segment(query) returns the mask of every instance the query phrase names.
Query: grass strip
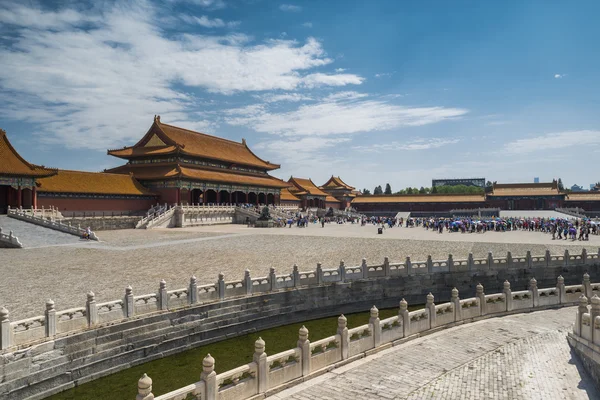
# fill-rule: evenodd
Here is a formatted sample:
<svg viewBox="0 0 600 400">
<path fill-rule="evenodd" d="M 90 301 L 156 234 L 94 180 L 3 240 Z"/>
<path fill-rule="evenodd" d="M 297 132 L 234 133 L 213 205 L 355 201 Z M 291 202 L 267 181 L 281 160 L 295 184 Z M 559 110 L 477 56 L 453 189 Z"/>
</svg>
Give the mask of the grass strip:
<svg viewBox="0 0 600 400">
<path fill-rule="evenodd" d="M 295 348 L 300 327 L 304 324 L 309 331 L 309 340 L 316 341 L 335 334 L 337 329 L 337 316 L 334 316 L 268 329 L 202 346 L 173 355 L 138 365 L 111 375 L 103 377 L 49 397 L 48 400 L 95 400 L 99 399 L 128 400 L 136 399 L 137 391 L 137 382 L 144 372 L 153 379 L 153 395 L 158 396 L 198 381 L 202 370 L 202 361 L 208 352 L 215 358 L 215 372 L 221 373 L 251 362 L 253 355 L 255 341 L 260 337 L 266 342 L 266 354 L 274 354 Z M 348 329 L 369 323 L 369 315 L 368 311 L 346 315 Z M 380 310 L 379 319 L 385 319 L 398 314 L 398 308 Z M 423 306 L 409 307 L 409 312 L 423 307 Z"/>
</svg>

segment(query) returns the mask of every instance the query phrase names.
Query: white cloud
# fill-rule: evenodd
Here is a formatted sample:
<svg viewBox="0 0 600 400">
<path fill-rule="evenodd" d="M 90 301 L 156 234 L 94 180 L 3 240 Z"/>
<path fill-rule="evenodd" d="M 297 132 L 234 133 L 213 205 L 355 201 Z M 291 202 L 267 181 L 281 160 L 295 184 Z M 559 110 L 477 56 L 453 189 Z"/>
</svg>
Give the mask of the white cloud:
<svg viewBox="0 0 600 400">
<path fill-rule="evenodd" d="M 600 131 L 584 130 L 579 131 L 570 131 L 555 133 L 551 133 L 535 137 L 516 140 L 505 144 L 505 151 L 514 154 L 524 154 L 537 152 L 547 150 L 556 150 L 574 146 L 589 146 L 600 145 Z M 586 147 L 587 152 L 590 147 Z"/>
<path fill-rule="evenodd" d="M 140 0 L 124 3 L 101 2 L 92 12 L 70 9 L 50 11 L 34 6 L 26 8 L 15 3 L 1 3 L 0 8 L 0 23 L 11 24 L 10 44 L 0 48 L 0 88 L 0 118 L 40 123 L 39 132 L 43 140 L 64 143 L 68 146 L 101 149 L 128 144 L 146 130 L 153 114 L 160 114 L 166 122 L 179 121 L 182 125 L 214 129 L 214 122 L 194 119 L 192 110 L 202 101 L 184 90 L 174 88 L 174 84 L 205 89 L 210 92 L 229 94 L 246 91 L 293 90 L 301 87 L 336 86 L 362 83 L 362 77 L 350 74 L 337 75 L 311 74 L 310 69 L 330 64 L 332 60 L 327 58 L 320 42 L 310 37 L 303 45 L 291 40 L 274 40 L 253 44 L 247 35 L 208 36 L 187 34 L 165 36 L 158 26 L 160 12 L 149 3 Z M 219 3 L 205 1 L 198 5 L 213 6 Z"/>
<path fill-rule="evenodd" d="M 336 73 L 340 73 L 346 71 L 346 69 L 342 68 L 336 68 L 335 71 Z"/>
<path fill-rule="evenodd" d="M 186 15 L 181 15 L 182 20 L 188 23 L 194 23 L 207 28 L 216 28 L 227 27 L 232 28 L 236 27 L 240 25 L 240 21 L 232 21 L 226 22 L 219 18 L 211 19 L 207 16 L 203 16 L 199 17 Z"/>
<path fill-rule="evenodd" d="M 313 100 L 310 96 L 297 93 L 287 93 L 285 94 L 276 94 L 256 95 L 255 97 L 267 103 L 286 102 L 296 102 L 308 100 Z"/>
<path fill-rule="evenodd" d="M 283 4 L 278 8 L 282 11 L 289 12 L 300 12 L 302 9 L 302 7 L 295 5 L 287 4 Z"/>
<path fill-rule="evenodd" d="M 313 26 L 312 22 L 306 22 L 302 24 L 302 26 L 308 28 L 312 28 Z"/>
<path fill-rule="evenodd" d="M 554 78 L 559 79 L 563 78 L 567 76 L 566 74 L 556 74 L 555 73 Z"/>
<path fill-rule="evenodd" d="M 354 91 L 341 91 L 343 92 L 339 92 L 333 93 L 327 96 L 323 99 L 326 102 L 338 101 L 342 101 L 346 100 L 346 101 L 359 99 L 360 98 L 368 97 L 369 96 L 365 93 L 361 93 Z"/>
<path fill-rule="evenodd" d="M 455 138 L 446 139 L 442 138 L 430 138 L 428 139 L 420 139 L 403 142 L 394 141 L 394 142 L 379 144 L 374 144 L 366 146 L 354 146 L 353 149 L 361 151 L 372 152 L 395 151 L 405 150 L 409 151 L 426 150 L 444 147 L 445 146 L 458 143 L 461 139 Z"/>
<path fill-rule="evenodd" d="M 394 70 L 394 72 L 386 73 L 378 73 L 374 75 L 377 78 L 387 77 L 391 77 L 395 72 Z"/>
<path fill-rule="evenodd" d="M 247 126 L 259 132 L 288 136 L 319 136 L 349 134 L 386 130 L 407 126 L 420 126 L 458 118 L 467 113 L 466 109 L 438 107 L 408 107 L 394 104 L 381 100 L 360 99 L 361 95 L 354 92 L 345 93 L 331 96 L 318 103 L 301 106 L 295 110 L 287 112 L 275 113 L 270 111 L 266 108 L 254 109 L 252 114 L 234 114 L 224 120 L 231 125 Z"/>
<path fill-rule="evenodd" d="M 226 7 L 226 3 L 222 0 L 168 0 L 169 2 L 174 3 L 188 3 L 199 6 L 205 8 L 209 10 L 216 10 L 221 9 Z"/>
<path fill-rule="evenodd" d="M 302 79 L 302 84 L 308 88 L 312 88 L 324 86 L 344 86 L 350 84 L 361 84 L 365 80 L 361 77 L 353 74 L 335 74 L 331 75 L 322 73 L 316 73 L 312 74 L 309 74 Z"/>
</svg>

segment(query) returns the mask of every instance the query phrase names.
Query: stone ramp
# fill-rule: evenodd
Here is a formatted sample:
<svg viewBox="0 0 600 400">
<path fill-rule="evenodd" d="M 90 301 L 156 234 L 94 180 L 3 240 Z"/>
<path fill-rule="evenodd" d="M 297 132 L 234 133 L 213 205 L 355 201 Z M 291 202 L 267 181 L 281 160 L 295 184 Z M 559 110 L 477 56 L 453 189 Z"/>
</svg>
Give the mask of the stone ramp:
<svg viewBox="0 0 600 400">
<path fill-rule="evenodd" d="M 552 218 L 573 219 L 574 217 L 570 215 L 556 211 L 552 210 L 501 210 L 499 216 L 501 218 Z"/>
<path fill-rule="evenodd" d="M 398 218 L 396 219 L 403 218 L 405 220 L 409 218 L 411 213 L 409 212 L 398 212 L 395 217 Z"/>
<path fill-rule="evenodd" d="M 82 240 L 76 236 L 40 226 L 22 221 L 3 215 L 0 218 L 0 225 L 4 233 L 8 233 L 12 230 L 14 235 L 18 237 L 24 248 L 42 247 L 75 244 Z"/>
</svg>

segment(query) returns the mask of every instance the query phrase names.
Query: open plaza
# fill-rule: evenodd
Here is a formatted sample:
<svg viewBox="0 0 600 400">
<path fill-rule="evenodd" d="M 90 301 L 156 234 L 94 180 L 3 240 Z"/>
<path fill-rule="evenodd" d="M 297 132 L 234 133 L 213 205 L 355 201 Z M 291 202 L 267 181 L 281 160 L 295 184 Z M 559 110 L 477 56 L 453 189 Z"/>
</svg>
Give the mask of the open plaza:
<svg viewBox="0 0 600 400">
<path fill-rule="evenodd" d="M 381 263 L 386 255 L 393 262 L 404 261 L 408 256 L 414 261 L 425 261 L 430 254 L 434 260 L 447 258 L 450 253 L 456 259 L 465 259 L 470 252 L 476 257 L 486 257 L 490 251 L 496 256 L 505 256 L 509 250 L 514 256 L 523 256 L 528 250 L 534 255 L 543 255 L 547 249 L 553 254 L 560 255 L 567 249 L 573 254 L 578 253 L 584 248 L 590 253 L 597 253 L 600 246 L 600 236 L 591 235 L 589 241 L 553 241 L 550 234 L 529 231 L 487 232 L 482 234 L 438 233 L 421 227 L 385 229 L 383 234 L 377 234 L 377 226 L 371 225 L 329 223 L 323 228 L 318 224 L 310 224 L 306 227 L 260 229 L 234 224 L 175 229 L 130 230 L 100 231 L 101 242 L 83 241 L 73 236 L 58 244 L 37 243 L 35 247 L 0 251 L 0 263 L 3 267 L 3 283 L 0 287 L 0 298 L 16 319 L 40 314 L 47 299 L 53 299 L 58 310 L 81 306 L 90 290 L 94 292 L 98 301 L 108 301 L 122 298 L 126 285 L 131 285 L 136 295 L 156 292 L 161 279 L 166 280 L 169 290 L 187 286 L 190 276 L 195 275 L 200 283 L 214 283 L 221 271 L 227 280 L 241 279 L 246 269 L 250 270 L 253 276 L 266 276 L 272 266 L 279 273 L 289 273 L 295 263 L 302 270 L 314 269 L 319 262 L 326 268 L 336 268 L 343 259 L 348 266 L 359 265 L 364 257 L 370 263 Z"/>
</svg>

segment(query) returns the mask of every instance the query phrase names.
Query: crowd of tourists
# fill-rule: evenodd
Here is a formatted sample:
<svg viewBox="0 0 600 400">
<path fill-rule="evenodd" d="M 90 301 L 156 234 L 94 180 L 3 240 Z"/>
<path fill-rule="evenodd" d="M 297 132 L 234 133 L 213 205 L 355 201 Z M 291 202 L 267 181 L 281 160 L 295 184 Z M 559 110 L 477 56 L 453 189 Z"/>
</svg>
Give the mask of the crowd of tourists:
<svg viewBox="0 0 600 400">
<path fill-rule="evenodd" d="M 439 233 L 484 233 L 490 231 L 500 232 L 523 231 L 539 232 L 552 235 L 552 240 L 578 240 L 582 241 L 589 240 L 589 235 L 600 235 L 600 224 L 590 219 L 537 218 L 491 218 L 487 219 L 465 218 L 410 218 L 380 217 L 363 217 L 361 225 L 371 224 L 383 228 L 404 227 L 408 228 L 419 227 Z"/>
</svg>

